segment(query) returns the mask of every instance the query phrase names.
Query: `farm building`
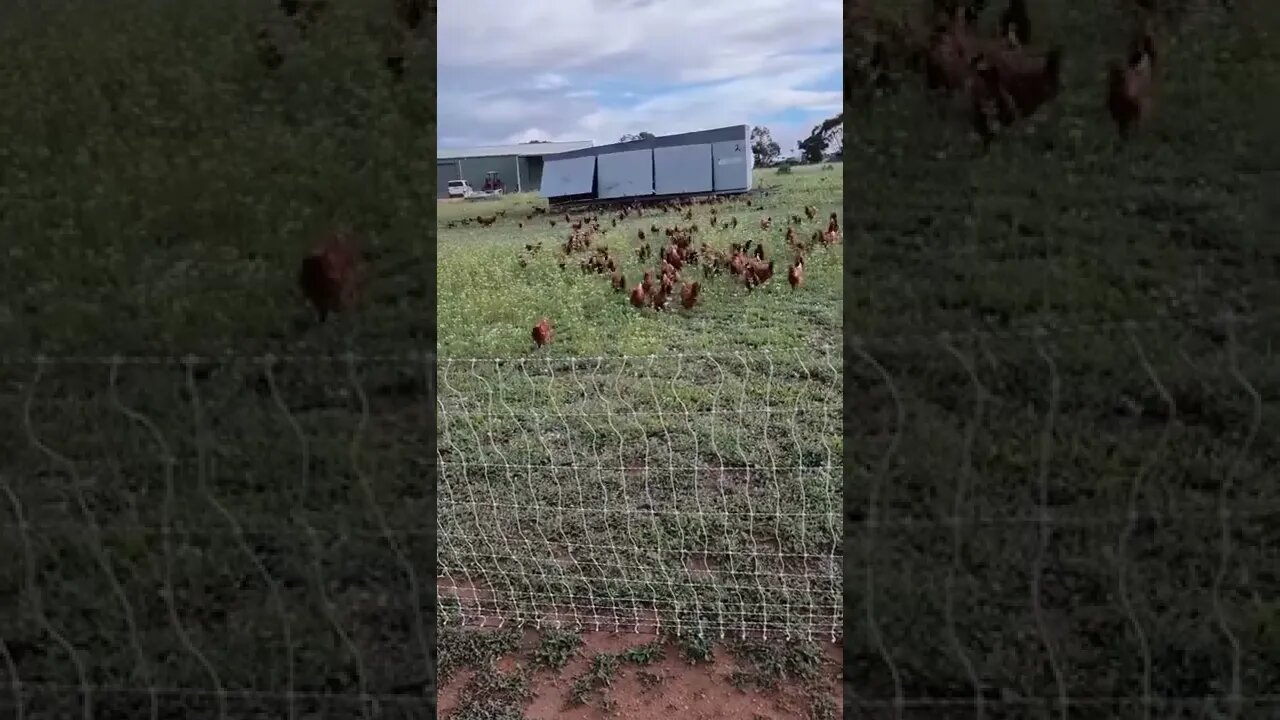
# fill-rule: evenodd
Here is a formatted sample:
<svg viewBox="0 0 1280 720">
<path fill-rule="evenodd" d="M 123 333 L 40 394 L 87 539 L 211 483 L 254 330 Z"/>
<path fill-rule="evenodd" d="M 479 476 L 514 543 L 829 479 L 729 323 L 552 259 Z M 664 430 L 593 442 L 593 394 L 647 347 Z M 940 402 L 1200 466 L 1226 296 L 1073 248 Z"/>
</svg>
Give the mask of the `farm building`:
<svg viewBox="0 0 1280 720">
<path fill-rule="evenodd" d="M 748 192 L 752 186 L 753 155 L 750 146 L 748 125 L 726 127 L 571 150 L 543 158 L 541 193 L 552 204 L 598 200 L 652 199 L 681 196 Z"/>
<path fill-rule="evenodd" d="M 543 158 L 547 155 L 590 148 L 591 141 L 528 143 L 523 144 L 481 147 L 456 150 L 442 149 L 438 151 L 438 197 L 447 197 L 447 181 L 463 179 L 475 190 L 481 190 L 488 175 L 491 171 L 500 179 L 506 192 L 535 192 L 539 190 L 543 173 Z"/>
</svg>

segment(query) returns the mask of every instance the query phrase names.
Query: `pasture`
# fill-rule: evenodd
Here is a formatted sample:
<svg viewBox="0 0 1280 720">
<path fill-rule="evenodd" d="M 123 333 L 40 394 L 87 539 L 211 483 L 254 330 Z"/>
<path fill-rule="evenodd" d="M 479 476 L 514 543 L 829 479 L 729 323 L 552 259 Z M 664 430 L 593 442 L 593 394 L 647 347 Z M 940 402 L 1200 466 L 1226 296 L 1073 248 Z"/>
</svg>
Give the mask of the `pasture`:
<svg viewBox="0 0 1280 720">
<path fill-rule="evenodd" d="M 841 247 L 814 243 L 805 252 L 805 283 L 792 290 L 785 271 L 795 253 L 784 239 L 793 214 L 801 242 L 827 227 L 829 214 L 843 215 L 841 167 L 802 167 L 789 174 L 758 169 L 750 197 L 621 216 L 619 209 L 535 213 L 542 201 L 527 196 L 439 205 L 439 538 L 441 574 L 437 586 L 445 622 L 440 641 L 444 707 L 467 717 L 496 706 L 587 718 L 607 710 L 619 717 L 647 717 L 656 692 L 687 698 L 691 708 L 830 716 L 834 711 L 832 642 L 840 634 L 840 407 Z M 697 306 L 635 309 L 605 274 L 583 272 L 579 263 L 602 245 L 617 259 L 630 291 L 646 270 L 656 270 L 670 228 L 696 226 L 692 248 L 758 241 L 776 265 L 771 281 L 750 291 L 732 274 L 704 275 L 705 257 L 683 269 L 682 279 L 702 283 Z M 766 702 L 713 681 L 730 676 L 788 685 Z M 664 649 L 671 662 L 650 667 L 625 660 L 666 633 L 679 638 Z M 600 225 L 591 249 L 561 254 L 572 224 Z M 505 624 L 545 629 L 542 638 L 469 633 L 467 627 Z M 546 668 L 544 644 L 567 643 L 572 652 L 536 679 L 529 672 Z M 691 669 L 687 657 L 711 661 L 714 646 L 727 638 L 730 661 Z M 541 317 L 553 325 L 553 342 L 537 350 L 529 334 Z M 617 667 L 620 686 L 597 681 L 595 662 Z M 499 658 L 520 669 L 494 675 Z M 784 636 L 798 642 L 773 646 L 760 640 Z M 655 254 L 642 262 L 636 251 L 650 244 Z M 566 694 L 559 677 L 577 689 Z M 497 218 L 484 227 L 474 217 Z M 785 671 L 760 674 L 762 665 Z"/>
<path fill-rule="evenodd" d="M 765 244 L 766 257 L 778 260 L 773 281 L 753 293 L 724 276 L 707 280 L 696 267 L 689 278 L 703 282 L 700 304 L 693 311 L 662 313 L 632 309 L 625 293 L 611 290 L 608 274 L 588 276 L 579 270 L 577 253 L 566 271 L 557 267 L 558 249 L 571 233 L 563 213 L 528 217 L 532 208 L 546 204 L 535 194 L 512 195 L 497 201 L 440 203 L 439 212 L 438 314 L 440 354 L 446 357 L 525 357 L 533 347 L 529 330 L 542 316 L 552 321 L 556 339 L 545 354 L 556 356 L 639 355 L 765 349 L 793 351 L 836 345 L 841 327 L 841 248 L 818 248 L 806 257 L 806 284 L 794 293 L 787 285 L 785 267 L 794 255 L 783 242 L 789 215 L 802 214 L 804 205 L 817 205 L 820 215 L 796 228 L 802 240 L 826 226 L 828 213 L 843 214 L 842 166 L 803 166 L 787 176 L 772 169 L 756 169 L 755 187 L 765 195 L 753 198 L 751 207 L 738 200 L 696 208 L 692 222 L 675 212 L 649 211 L 611 225 L 617 213 L 597 212 L 604 234 L 596 241 L 617 255 L 630 290 L 645 270 L 655 271 L 658 261 L 640 262 L 635 255 L 640 231 L 648 234 L 655 249 L 665 241 L 660 230 L 677 225 L 700 224 L 694 241 L 726 250 L 731 242 L 758 240 Z M 527 244 L 543 245 L 527 267 L 519 267 L 518 256 Z M 710 208 L 717 208 L 722 223 L 737 217 L 736 228 L 708 227 Z M 464 220 L 503 213 L 492 226 L 459 225 Z M 760 229 L 760 221 L 770 216 L 774 222 L 769 232 Z"/>
<path fill-rule="evenodd" d="M 1280 493 L 1275 482 L 1280 381 L 1273 351 L 1280 272 L 1274 196 L 1276 90 L 1280 75 L 1275 7 L 1260 3 L 1160 3 L 1196 7 L 1175 20 L 1162 15 L 1154 113 L 1129 143 L 1120 142 L 1104 105 L 1106 62 L 1123 54 L 1132 20 L 1122 4 L 1028 3 L 1036 29 L 1032 50 L 1063 44 L 1063 85 L 1058 98 L 981 150 L 959 102 L 942 111 L 924 95 L 921 77 L 898 68 L 899 89 L 873 98 L 852 83 L 846 131 L 850 205 L 846 307 L 847 453 L 845 704 L 875 718 L 1275 717 L 1280 651 Z M 850 28 L 850 68 L 869 49 Z M 988 33 L 1004 3 L 993 3 L 981 23 Z"/>
<path fill-rule="evenodd" d="M 412 55 L 404 79 L 393 83 L 383 65 L 383 35 L 393 27 L 390 4 L 334 3 L 304 42 L 269 2 L 56 1 L 8 4 L 0 13 L 0 221 L 0 356 L 0 716 L 7 717 L 360 717 L 422 717 L 428 712 L 431 628 L 424 587 L 433 561 L 428 520 L 434 509 L 427 390 L 433 379 L 423 358 L 435 340 L 427 307 L 431 296 L 432 190 L 415 179 L 430 176 L 434 129 L 432 53 Z M 321 234 L 347 223 L 362 237 L 369 280 L 357 311 L 317 326 L 296 286 L 299 261 Z M 258 59 L 254 33 L 264 22 L 282 32 L 283 65 L 269 73 Z"/>
</svg>

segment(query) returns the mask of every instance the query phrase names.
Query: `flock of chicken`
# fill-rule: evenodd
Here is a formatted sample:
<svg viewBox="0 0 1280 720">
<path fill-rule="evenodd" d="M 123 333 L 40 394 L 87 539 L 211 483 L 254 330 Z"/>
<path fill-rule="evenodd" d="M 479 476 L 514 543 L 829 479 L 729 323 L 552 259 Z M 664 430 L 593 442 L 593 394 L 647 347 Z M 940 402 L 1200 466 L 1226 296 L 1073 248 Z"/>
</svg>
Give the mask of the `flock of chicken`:
<svg viewBox="0 0 1280 720">
<path fill-rule="evenodd" d="M 1031 52 L 1032 22 L 1026 0 L 1011 0 L 1000 16 L 995 34 L 987 36 L 977 27 L 983 3 L 979 0 L 935 0 L 932 30 L 918 42 L 903 39 L 911 36 L 900 27 L 880 22 L 871 51 L 872 82 L 881 88 L 891 85 L 888 70 L 890 44 L 908 45 L 907 55 L 919 60 L 927 89 L 966 98 L 973 127 L 986 146 L 994 139 L 996 125 L 1007 128 L 1057 97 L 1061 89 L 1062 46 L 1056 44 L 1043 53 Z M 1127 138 L 1133 128 L 1151 113 L 1153 82 L 1157 59 L 1153 0 L 1124 0 L 1134 3 L 1140 17 L 1123 59 L 1110 63 L 1106 91 L 1106 107 L 1121 136 Z"/>
<path fill-rule="evenodd" d="M 631 284 L 623 272 L 621 260 L 599 241 L 610 231 L 601 225 L 600 208 L 574 219 L 570 213 L 562 216 L 571 231 L 559 249 L 558 267 L 564 272 L 575 254 L 583 254 L 577 264 L 584 274 L 607 275 L 614 292 L 626 292 L 631 305 L 638 309 L 652 308 L 656 312 L 668 311 L 676 300 L 686 312 L 698 305 L 702 282 L 685 277 L 692 267 L 701 266 L 704 281 L 728 273 L 749 291 L 768 283 L 774 274 L 776 260 L 767 258 L 763 242 L 730 243 L 729 249 L 719 249 L 704 240 L 694 247 L 701 226 L 694 219 L 694 205 L 713 205 L 707 219 L 711 227 L 727 230 L 738 227 L 738 217 L 724 218 L 719 205 L 729 202 L 719 196 L 701 200 L 662 201 L 647 207 L 639 202 L 622 206 L 610 221 L 611 229 L 629 218 L 645 216 L 646 210 L 656 214 L 680 213 L 686 225 L 674 224 L 662 230 L 655 222 L 637 232 L 637 243 L 633 250 L 638 262 L 655 264 Z M 791 215 L 783 239 L 795 255 L 787 270 L 787 280 L 793 291 L 803 286 L 805 278 L 805 251 L 814 246 L 831 246 L 840 243 L 841 233 L 837 212 L 830 213 L 825 230 L 815 230 L 807 240 L 801 240 L 795 228 L 817 219 L 818 207 L 806 206 L 803 215 Z M 551 343 L 554 333 L 550 320 L 542 317 L 530 332 L 536 348 Z M 542 250 L 542 242 L 526 244 L 516 260 L 523 269 Z M 449 224 L 491 226 L 502 212 L 489 217 L 479 216 Z M 760 231 L 769 232 L 774 225 L 771 216 L 760 220 Z M 537 207 L 518 226 L 548 211 Z M 549 225 L 555 228 L 558 218 L 548 218 Z M 750 208 L 753 200 L 747 199 L 744 203 Z"/>
</svg>

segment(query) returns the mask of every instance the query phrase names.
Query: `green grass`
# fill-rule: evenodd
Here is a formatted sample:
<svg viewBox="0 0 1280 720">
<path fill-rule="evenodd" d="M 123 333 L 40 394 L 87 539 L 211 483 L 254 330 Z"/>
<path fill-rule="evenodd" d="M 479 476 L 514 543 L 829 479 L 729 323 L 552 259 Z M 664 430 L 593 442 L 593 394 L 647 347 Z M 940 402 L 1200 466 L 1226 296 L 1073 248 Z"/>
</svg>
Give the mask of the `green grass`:
<svg viewBox="0 0 1280 720">
<path fill-rule="evenodd" d="M 908 74 L 901 91 L 851 115 L 846 163 L 859 168 L 848 191 L 852 206 L 846 291 L 847 329 L 859 339 L 846 348 L 848 446 L 846 616 L 855 622 L 846 643 L 846 689 L 869 717 L 892 717 L 895 697 L 909 700 L 904 717 L 971 717 L 975 692 L 985 698 L 987 717 L 1138 717 L 1143 708 L 1089 698 L 1141 697 L 1147 677 L 1151 696 L 1198 698 L 1232 691 L 1253 697 L 1277 686 L 1276 639 L 1261 629 L 1279 594 L 1280 493 L 1274 481 L 1280 382 L 1273 353 L 1280 271 L 1274 207 L 1263 200 L 1278 156 L 1262 130 L 1275 122 L 1274 92 L 1280 77 L 1274 7 L 1241 2 L 1234 20 L 1215 10 L 1187 18 L 1164 52 L 1155 117 L 1132 144 L 1119 145 L 1101 103 L 1105 61 L 1122 47 L 1127 27 L 1117 10 L 1057 2 L 1031 4 L 1039 42 L 1065 45 L 1065 91 L 1041 118 L 1001 138 L 984 157 L 962 118 L 937 119 Z M 1157 701 L 1152 717 L 1200 717 L 1200 704 Z M 1237 718 L 1273 718 L 1275 702 L 1245 702 Z M 1219 504 L 1232 508 L 1225 560 Z M 1228 333 L 1223 313 L 1252 318 Z M 1037 520 L 1046 509 L 1054 519 L 1048 534 Z M 1058 694 L 1077 699 L 1059 716 Z"/>
<path fill-rule="evenodd" d="M 84 702 L 100 717 L 225 717 L 361 716 L 361 691 L 382 696 L 387 715 L 422 716 L 427 709 L 431 625 L 422 598 L 434 556 L 421 525 L 434 509 L 425 396 L 430 377 L 421 361 L 282 360 L 269 378 L 254 357 L 264 353 L 316 357 L 352 350 L 365 355 L 421 354 L 434 342 L 427 306 L 434 225 L 429 208 L 434 115 L 431 53 L 417 53 L 403 83 L 393 86 L 382 67 L 382 42 L 392 17 L 387 6 L 339 1 L 306 43 L 287 42 L 288 60 L 269 75 L 254 56 L 253 32 L 277 13 L 270 2 L 55 1 L 11 4 L 0 12 L 0 233 L 5 239 L 0 274 L 0 476 L 0 636 L 24 686 L 26 718 L 79 716 Z M 358 313 L 316 328 L 294 283 L 300 256 L 334 223 L 348 223 L 364 238 L 370 281 Z M 92 359 L 116 355 L 158 358 L 121 364 L 114 384 L 110 364 Z M 36 364 L 38 353 L 89 359 Z M 202 357 L 190 369 L 171 359 L 189 353 Z M 16 712 L 6 690 L 0 716 Z M 81 683 L 105 689 L 82 698 Z"/>
<path fill-rule="evenodd" d="M 840 207 L 842 177 L 835 166 L 779 176 L 772 170 L 757 171 L 758 195 L 717 205 L 721 226 L 712 227 L 709 206 L 695 206 L 693 220 L 656 211 L 612 224 L 616 213 L 600 213 L 603 238 L 634 285 L 644 269 L 634 253 L 642 229 L 660 253 L 653 229 L 699 224 L 693 245 L 763 240 L 767 257 L 779 258 L 773 281 L 752 294 L 723 276 L 706 279 L 697 267 L 685 272 L 703 283 L 702 303 L 689 312 L 638 311 L 600 275 L 582 274 L 577 253 L 558 268 L 558 247 L 569 232 L 564 216 L 526 218 L 537 202 L 521 195 L 483 203 L 443 203 L 440 210 L 440 506 L 442 596 L 460 599 L 459 620 L 499 617 L 525 622 L 558 620 L 582 627 L 727 630 L 778 627 L 827 634 L 839 625 L 836 512 L 840 478 L 839 400 L 840 248 L 815 248 L 808 255 L 806 285 L 793 292 L 786 282 L 785 225 L 807 205 L 816 205 L 820 214 L 797 229 L 804 240 Z M 557 332 L 552 345 L 534 353 L 529 328 L 545 315 Z M 463 218 L 503 213 L 490 228 L 462 224 Z M 543 245 L 527 268 L 516 262 L 526 243 Z M 759 225 L 766 215 L 775 222 L 767 233 Z"/>
<path fill-rule="evenodd" d="M 274 6 L 245 0 L 185 3 L 171 7 L 139 0 L 105 3 L 59 0 L 6 11 L 4 105 L 0 112 L 4 154 L 0 225 L 8 239 L 0 279 L 7 289 L 0 310 L 5 354 L 32 352 L 87 354 L 310 352 L 353 346 L 366 353 L 399 352 L 411 341 L 428 342 L 424 273 L 431 244 L 430 188 L 415 179 L 429 170 L 434 117 L 423 60 L 403 84 L 394 86 L 381 66 L 381 38 L 390 14 L 343 1 L 273 76 L 267 74 L 254 55 L 253 32 L 261 22 L 276 24 Z M 307 309 L 296 286 L 297 260 L 335 223 L 350 223 L 365 241 L 371 279 L 358 318 L 326 332 L 306 328 Z"/>
<path fill-rule="evenodd" d="M 553 669 L 561 669 L 578 650 L 582 643 L 581 636 L 576 633 L 554 630 L 550 630 L 542 637 L 539 648 L 535 655 L 535 664 Z"/>
<path fill-rule="evenodd" d="M 562 214 L 526 219 L 530 208 L 542 204 L 525 193 L 494 201 L 440 204 L 438 316 L 442 357 L 515 357 L 528 355 L 533 347 L 529 331 L 542 316 L 551 320 L 556 337 L 547 354 L 559 356 L 638 355 L 766 348 L 780 350 L 836 345 L 841 326 L 841 248 L 815 249 L 806 258 L 806 285 L 794 294 L 786 283 L 786 269 L 792 258 L 783 240 L 787 216 L 802 213 L 804 205 L 817 205 L 820 215 L 796 230 L 802 241 L 824 226 L 829 213 L 842 210 L 842 178 L 839 164 L 831 170 L 814 170 L 781 177 L 774 170 L 756 170 L 755 187 L 770 193 L 754 199 L 751 208 L 736 200 L 718 206 L 721 222 L 737 217 L 736 229 L 710 228 L 708 206 L 698 206 L 693 221 L 701 227 L 694 240 L 726 251 L 730 242 L 764 241 L 767 257 L 777 259 L 773 282 L 753 294 L 724 275 L 707 281 L 695 267 L 689 279 L 702 281 L 701 303 L 690 313 L 638 311 L 629 304 L 625 293 L 612 291 L 606 275 L 584 275 L 578 268 L 581 252 L 569 260 L 566 271 L 557 267 L 558 250 L 571 232 Z M 657 260 L 641 263 L 633 252 L 639 245 L 638 232 L 643 230 L 658 253 L 665 238 L 651 230 L 691 224 L 678 214 L 653 212 L 612 224 L 618 213 L 598 212 L 605 235 L 599 239 L 620 261 L 630 289 L 645 271 L 656 269 Z M 486 217 L 506 212 L 488 229 L 475 224 L 448 228 L 449 223 L 481 215 Z M 521 268 L 517 261 L 526 244 L 543 244 L 527 268 Z M 775 220 L 771 232 L 762 231 L 758 222 L 768 215 Z"/>
<path fill-rule="evenodd" d="M 618 656 L 607 653 L 601 653 L 593 657 L 588 668 L 584 673 L 574 680 L 571 686 L 569 702 L 574 706 L 587 704 L 595 691 L 606 687 L 611 684 L 617 673 L 620 665 Z"/>
</svg>

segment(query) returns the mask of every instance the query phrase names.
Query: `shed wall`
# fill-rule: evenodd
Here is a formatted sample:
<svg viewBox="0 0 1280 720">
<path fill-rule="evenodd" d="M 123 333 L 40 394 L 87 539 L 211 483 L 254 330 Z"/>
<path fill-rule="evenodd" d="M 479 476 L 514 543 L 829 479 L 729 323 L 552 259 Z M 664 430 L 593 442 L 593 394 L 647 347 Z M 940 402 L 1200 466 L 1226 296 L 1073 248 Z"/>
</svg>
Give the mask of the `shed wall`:
<svg viewBox="0 0 1280 720">
<path fill-rule="evenodd" d="M 466 180 L 473 190 L 480 191 L 483 187 L 487 172 L 496 171 L 504 184 L 506 192 L 515 192 L 517 185 L 517 168 L 518 158 L 514 156 L 493 156 L 495 157 L 461 158 L 456 161 L 461 169 L 462 179 Z"/>
<path fill-rule="evenodd" d="M 752 157 L 748 144 L 744 141 L 725 141 L 712 144 L 714 163 L 714 191 L 719 192 L 745 191 L 751 189 Z"/>
<path fill-rule="evenodd" d="M 448 198 L 447 186 L 449 180 L 455 180 L 460 178 L 458 167 L 456 161 L 438 161 L 437 174 L 437 198 Z"/>
<path fill-rule="evenodd" d="M 713 192 L 745 192 L 752 188 L 753 157 L 750 150 L 748 125 L 738 125 L 635 141 L 584 148 L 546 156 L 540 194 L 550 199 L 578 196 L 591 192 L 585 179 L 554 181 L 551 174 L 563 175 L 570 161 L 591 162 L 598 180 L 596 198 L 610 200 L 631 197 L 690 194 Z M 697 168 L 709 151 L 710 155 L 703 171 Z"/>
<path fill-rule="evenodd" d="M 583 157 L 563 158 L 557 157 L 545 160 L 541 182 L 541 192 L 544 197 L 551 198 L 579 195 L 593 192 L 596 170 L 596 158 L 593 154 Z"/>
<path fill-rule="evenodd" d="M 683 146 L 663 147 L 654 149 L 654 190 L 656 195 L 707 193 L 713 191 L 713 160 L 712 147 L 709 143 Z"/>
<path fill-rule="evenodd" d="M 539 156 L 526 156 L 520 158 L 520 174 L 521 184 L 520 188 L 522 192 L 535 192 L 540 190 L 544 164 L 543 158 Z"/>
<path fill-rule="evenodd" d="M 606 199 L 652 195 L 654 191 L 654 182 L 653 151 L 649 149 L 639 149 L 600 155 L 597 159 L 597 167 L 599 176 L 598 197 Z"/>
</svg>

